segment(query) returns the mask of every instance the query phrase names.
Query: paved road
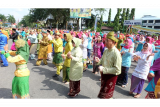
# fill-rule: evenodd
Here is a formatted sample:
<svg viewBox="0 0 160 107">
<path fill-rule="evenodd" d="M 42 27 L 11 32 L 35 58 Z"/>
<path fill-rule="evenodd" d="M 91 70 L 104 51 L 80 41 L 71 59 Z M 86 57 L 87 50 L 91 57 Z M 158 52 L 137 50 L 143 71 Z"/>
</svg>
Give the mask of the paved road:
<svg viewBox="0 0 160 107">
<path fill-rule="evenodd" d="M 29 60 L 28 63 L 28 67 L 30 71 L 30 76 L 29 80 L 30 86 L 30 93 L 31 99 L 68 99 L 67 93 L 69 92 L 69 85 L 62 83 L 62 72 L 59 78 L 53 79 L 52 76 L 56 73 L 56 69 L 54 69 L 54 67 L 52 63 L 52 61 L 48 61 L 48 65 L 44 65 L 43 62 L 39 67 L 35 66 L 36 60 Z M 73 99 L 96 99 L 100 89 L 100 83 L 99 78 L 100 80 L 100 74 L 95 75 L 91 73 L 93 71 L 90 69 L 83 73 L 83 77 L 81 80 L 81 91 L 77 97 Z M 14 63 L 9 63 L 9 67 L 0 67 L 0 79 L 1 77 L 0 86 L 0 98 L 8 99 L 12 98 L 12 92 L 11 94 L 12 86 L 12 80 L 14 76 L 14 72 L 16 68 Z M 131 80 L 131 75 L 133 71 L 136 66 L 136 63 L 134 62 L 133 61 L 129 71 L 129 79 L 128 81 L 129 85 L 125 88 L 119 87 L 121 86 L 116 86 L 115 89 L 114 96 L 112 96 L 116 99 L 134 99 L 134 97 L 128 94 L 129 92 Z M 145 81 L 141 97 L 138 99 L 144 99 L 147 93 L 144 90 L 148 83 L 149 82 Z M 11 45 L 12 41 L 10 39 L 9 41 L 9 47 L 11 47 Z"/>
</svg>

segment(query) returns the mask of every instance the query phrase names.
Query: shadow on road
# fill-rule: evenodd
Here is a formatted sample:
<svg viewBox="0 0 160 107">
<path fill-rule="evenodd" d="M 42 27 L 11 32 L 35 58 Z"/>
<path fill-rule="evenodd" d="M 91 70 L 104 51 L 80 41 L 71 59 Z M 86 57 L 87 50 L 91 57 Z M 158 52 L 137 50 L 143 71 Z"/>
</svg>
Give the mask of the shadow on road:
<svg viewBox="0 0 160 107">
<path fill-rule="evenodd" d="M 41 75 L 45 75 L 46 79 L 42 81 L 44 87 L 48 87 L 48 89 L 43 89 L 43 88 L 39 90 L 53 90 L 57 91 L 59 97 L 60 96 L 64 96 L 68 98 L 73 98 L 67 95 L 69 91 L 69 85 L 64 84 L 63 86 L 62 83 L 62 77 L 60 76 L 55 78 L 51 77 L 53 76 L 53 71 L 51 71 L 47 69 L 40 67 L 36 67 L 32 68 L 33 73 L 34 72 L 37 72 Z M 75 100 L 77 98 L 84 98 L 88 99 L 89 97 L 84 96 L 80 94 L 76 97 L 75 96 Z M 37 70 L 34 69 L 39 69 L 39 71 Z"/>
<path fill-rule="evenodd" d="M 4 88 L 0 88 L 0 98 L 11 99 L 12 99 L 12 96 L 11 89 Z"/>
<path fill-rule="evenodd" d="M 100 74 L 95 74 L 88 70 L 88 69 L 84 72 L 83 73 L 83 77 L 88 77 L 92 79 L 92 80 L 99 81 L 100 77 L 101 79 Z"/>
</svg>

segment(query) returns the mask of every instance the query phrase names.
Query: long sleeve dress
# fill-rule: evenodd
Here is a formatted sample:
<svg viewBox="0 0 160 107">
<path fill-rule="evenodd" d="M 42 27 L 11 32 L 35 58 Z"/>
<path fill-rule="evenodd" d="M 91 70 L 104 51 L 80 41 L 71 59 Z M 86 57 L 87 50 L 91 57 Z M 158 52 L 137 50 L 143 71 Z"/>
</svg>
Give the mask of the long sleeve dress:
<svg viewBox="0 0 160 107">
<path fill-rule="evenodd" d="M 5 57 L 6 57 L 8 62 L 13 63 L 15 63 L 16 67 L 15 73 L 14 71 L 15 77 L 13 78 L 12 85 L 12 92 L 13 98 L 19 98 L 23 99 L 30 98 L 29 93 L 29 78 L 30 72 L 28 68 L 27 67 L 27 63 L 24 58 L 20 55 L 16 55 L 16 52 L 12 52 L 12 51 L 10 52 L 6 54 L 5 53 Z M 10 55 L 14 56 L 15 57 L 11 57 Z"/>
</svg>

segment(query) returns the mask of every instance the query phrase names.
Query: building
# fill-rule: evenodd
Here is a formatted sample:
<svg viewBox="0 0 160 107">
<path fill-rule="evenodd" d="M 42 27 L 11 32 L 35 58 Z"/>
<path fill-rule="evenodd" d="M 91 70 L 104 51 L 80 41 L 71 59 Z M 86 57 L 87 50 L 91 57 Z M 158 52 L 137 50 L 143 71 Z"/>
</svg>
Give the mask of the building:
<svg viewBox="0 0 160 107">
<path fill-rule="evenodd" d="M 148 15 L 144 15 L 142 18 L 142 27 L 145 27 L 155 29 L 160 29 L 160 18 L 159 18 L 155 16 Z"/>
</svg>

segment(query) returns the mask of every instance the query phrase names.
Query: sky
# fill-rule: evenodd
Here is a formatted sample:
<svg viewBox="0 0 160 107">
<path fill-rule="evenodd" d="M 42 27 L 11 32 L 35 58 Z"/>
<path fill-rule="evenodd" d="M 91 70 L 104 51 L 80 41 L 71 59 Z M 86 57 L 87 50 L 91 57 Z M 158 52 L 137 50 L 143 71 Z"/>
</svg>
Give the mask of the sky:
<svg viewBox="0 0 160 107">
<path fill-rule="evenodd" d="M 24 17 L 22 16 L 29 14 L 29 9 L 31 8 L 0 8 L 0 14 L 5 14 L 3 15 L 8 16 L 8 14 L 13 15 L 15 17 L 16 21 L 20 20 L 19 21 Z M 150 15 L 155 16 L 160 18 L 160 14 L 156 14 L 160 12 L 160 8 L 135 8 L 135 19 L 140 19 L 142 16 L 146 15 Z M 112 12 L 111 13 L 111 20 L 114 20 L 114 18 L 117 12 L 117 8 L 111 8 Z M 103 15 L 103 20 L 106 21 L 108 20 L 108 17 L 109 8 L 107 8 L 108 12 L 105 13 L 105 15 Z M 94 12 L 93 12 L 93 13 L 97 14 Z M 131 12 L 131 7 L 130 10 Z"/>
</svg>

